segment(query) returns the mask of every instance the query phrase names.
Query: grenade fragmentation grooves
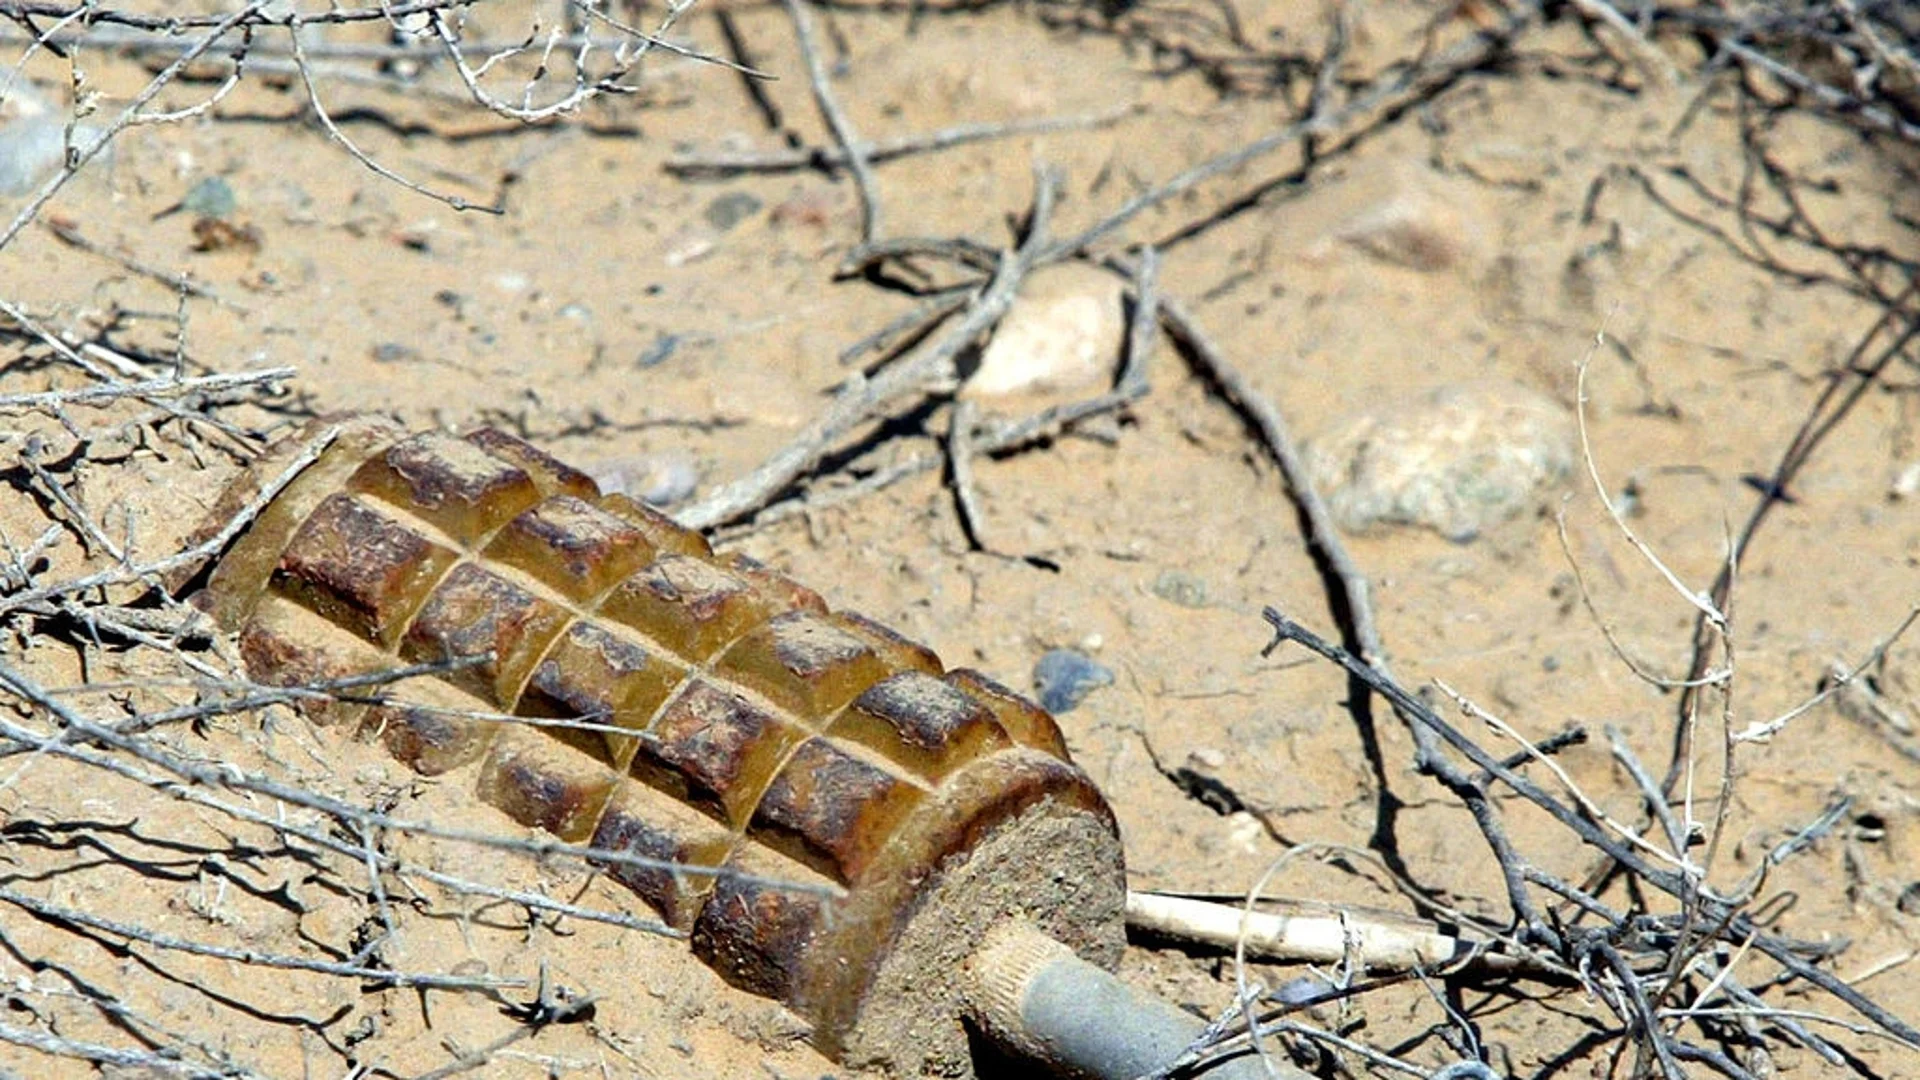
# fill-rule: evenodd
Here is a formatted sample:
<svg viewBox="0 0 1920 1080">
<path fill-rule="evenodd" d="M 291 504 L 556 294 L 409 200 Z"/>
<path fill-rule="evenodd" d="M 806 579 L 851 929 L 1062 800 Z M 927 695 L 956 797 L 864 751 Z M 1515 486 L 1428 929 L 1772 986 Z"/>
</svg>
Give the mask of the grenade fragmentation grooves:
<svg viewBox="0 0 1920 1080">
<path fill-rule="evenodd" d="M 604 870 L 690 938 L 694 952 L 732 984 L 782 1002 L 810 1023 L 817 1046 L 845 1062 L 965 1075 L 970 1069 L 951 973 L 992 924 L 1023 916 L 1098 963 L 1118 960 L 1125 875 L 1111 811 L 1071 760 L 1051 716 L 973 670 L 946 670 L 930 651 L 746 558 L 716 556 L 702 537 L 503 432 L 408 434 L 377 419 L 340 420 L 326 450 L 266 505 L 215 565 L 201 600 L 238 639 L 250 674 L 263 683 L 295 687 L 453 660 L 444 673 L 303 704 L 315 721 L 364 732 L 423 775 L 470 770 L 481 802 L 569 841 L 660 862 L 608 862 Z M 328 425 L 319 422 L 277 446 L 229 490 L 208 529 L 224 524 Z"/>
</svg>

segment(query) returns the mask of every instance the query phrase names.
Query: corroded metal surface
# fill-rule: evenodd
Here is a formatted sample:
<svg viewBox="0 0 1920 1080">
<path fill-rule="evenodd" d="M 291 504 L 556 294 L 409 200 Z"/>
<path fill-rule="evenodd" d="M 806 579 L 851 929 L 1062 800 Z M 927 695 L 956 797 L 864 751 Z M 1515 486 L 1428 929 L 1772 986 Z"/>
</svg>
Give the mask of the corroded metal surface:
<svg viewBox="0 0 1920 1080">
<path fill-rule="evenodd" d="M 263 682 L 296 686 L 438 661 L 459 661 L 441 677 L 385 689 L 374 703 L 318 699 L 306 707 L 319 722 L 354 725 L 423 774 L 473 767 L 480 798 L 517 820 L 582 844 L 672 862 L 693 872 L 615 862 L 607 872 L 690 937 L 694 952 L 734 984 L 783 1001 L 816 1025 L 816 1040 L 831 1053 L 856 1032 L 870 986 L 926 897 L 982 841 L 1016 822 L 1082 816 L 1093 839 L 1032 873 L 1094 877 L 1092 911 L 1061 916 L 1065 935 L 1116 942 L 1121 873 L 1110 811 L 1072 763 L 1052 717 L 975 671 L 947 671 L 930 651 L 863 617 L 831 610 L 815 593 L 748 559 L 716 557 L 702 538 L 624 496 L 602 496 L 586 476 L 502 432 L 404 434 L 373 421 L 352 421 L 319 461 L 276 498 L 223 558 L 210 579 L 209 605 L 235 631 L 252 674 Z M 515 724 L 501 715 L 584 723 Z"/>
</svg>

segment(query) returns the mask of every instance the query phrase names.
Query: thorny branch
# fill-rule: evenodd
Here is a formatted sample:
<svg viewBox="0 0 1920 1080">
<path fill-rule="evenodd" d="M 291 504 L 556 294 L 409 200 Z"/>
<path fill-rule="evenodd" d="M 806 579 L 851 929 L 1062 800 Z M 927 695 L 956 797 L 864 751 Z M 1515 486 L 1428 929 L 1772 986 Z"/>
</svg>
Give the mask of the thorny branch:
<svg viewBox="0 0 1920 1080">
<path fill-rule="evenodd" d="M 806 33 L 806 0 L 792 2 L 802 51 L 835 144 L 763 155 L 688 156 L 669 167 L 681 176 L 796 167 L 850 170 L 862 194 L 864 244 L 846 264 L 859 273 L 919 259 L 944 260 L 971 275 L 848 351 L 861 356 L 902 340 L 922 343 L 847 381 L 821 418 L 794 444 L 685 515 L 694 525 L 761 524 L 862 495 L 949 460 L 962 513 L 978 527 L 968 465 L 975 456 L 1015 452 L 1144 399 L 1156 324 L 1180 345 L 1195 369 L 1244 417 L 1278 464 L 1331 586 L 1348 649 L 1323 641 L 1277 611 L 1267 613 L 1276 633 L 1340 665 L 1357 685 L 1388 700 L 1416 740 L 1416 763 L 1469 809 L 1501 869 L 1517 933 L 1506 942 L 1556 971 L 1577 970 L 1655 1069 L 1671 1077 L 1695 1061 L 1731 1077 L 1749 1075 L 1722 1050 L 1679 1038 L 1684 1023 L 1758 1042 L 1765 1023 L 1835 1063 L 1842 1053 L 1808 1028 L 1833 1022 L 1920 1046 L 1920 1033 L 1820 966 L 1821 950 L 1771 933 L 1751 907 L 1769 869 L 1836 827 L 1844 802 L 1777 844 L 1740 890 L 1720 896 L 1698 879 L 1665 792 L 1612 731 L 1608 741 L 1677 859 L 1661 859 L 1578 796 L 1567 802 L 1525 775 L 1536 754 L 1497 758 L 1393 680 L 1362 571 L 1341 544 L 1275 405 L 1231 365 L 1186 307 L 1159 287 L 1155 249 L 1122 247 L 1122 234 L 1144 214 L 1295 144 L 1313 167 L 1335 134 L 1401 111 L 1499 60 L 1527 32 L 1564 11 L 1526 2 L 1457 45 L 1395 64 L 1365 86 L 1342 80 L 1343 23 L 1337 22 L 1304 111 L 1269 136 L 1219 155 L 1141 192 L 1065 239 L 1050 235 L 1057 181 L 1041 175 L 1020 236 L 1008 251 L 964 239 L 883 239 L 876 165 L 983 139 L 1107 123 L 1118 116 L 971 126 L 914 137 L 862 141 L 851 128 Z M 363 894 L 386 915 L 388 889 L 418 881 L 546 912 L 658 932 L 656 923 L 417 866 L 380 849 L 378 836 L 405 830 L 532 855 L 618 860 L 619 854 L 442 829 L 182 755 L 148 734 L 314 693 L 364 701 L 378 686 L 254 687 L 213 678 L 219 667 L 180 652 L 185 634 L 206 632 L 189 611 L 145 606 L 150 585 L 175 566 L 205 558 L 256 514 L 264 497 L 207 545 L 153 560 L 93 520 L 43 464 L 26 469 L 107 568 L 45 581 L 39 563 L 68 533 L 56 524 L 18 549 L 7 537 L 0 573 L 0 619 L 12 628 L 61 617 L 177 659 L 206 699 L 110 720 L 72 708 L 63 694 L 0 665 L 0 684 L 31 716 L 0 721 L 11 777 L 43 755 L 79 762 L 365 870 Z M 641 61 L 656 49 L 712 60 L 668 36 L 688 7 L 669 3 L 655 29 L 641 31 L 586 3 L 583 23 L 511 40 L 468 35 L 469 3 L 436 0 L 307 11 L 258 1 L 231 12 L 148 14 L 98 4 L 0 1 L 0 18 L 27 29 L 32 49 L 61 50 L 97 34 L 100 47 L 155 53 L 169 63 L 102 129 L 68 126 L 66 159 L 0 235 L 2 249 L 127 128 L 215 115 L 255 55 L 289 57 L 313 115 L 362 165 L 456 208 L 492 209 L 406 181 L 346 139 L 329 117 L 319 59 L 384 60 L 405 56 L 450 67 L 468 101 L 519 123 L 553 122 L 600 97 L 631 94 Z M 1737 67 L 1749 80 L 1875 136 L 1916 144 L 1917 25 L 1908 7 L 1855 0 L 1783 3 L 1765 11 L 1583 0 L 1570 6 L 1648 87 L 1689 80 L 1660 47 L 1665 35 L 1697 35 L 1717 49 L 1701 77 Z M 1008 422 L 951 409 L 943 447 L 873 471 L 844 487 L 817 486 L 777 503 L 862 429 L 954 390 L 956 357 L 990 332 L 1034 268 L 1083 257 L 1129 280 L 1135 309 L 1124 366 L 1111 391 Z M 218 415 L 228 405 L 260 402 L 290 371 L 161 376 L 78 349 L 6 297 L 0 312 L 90 383 L 0 396 L 0 412 L 50 418 L 78 439 L 75 411 L 147 405 L 185 441 L 212 430 L 257 451 L 257 434 Z M 1909 349 L 1920 328 L 1909 283 L 1822 391 L 1734 545 L 1741 552 L 1820 444 Z M 152 948 L 390 984 L 469 989 L 516 985 L 512 980 L 378 967 L 380 941 L 343 963 L 205 943 L 121 923 L 0 886 L 0 903 Z M 1621 910 L 1535 866 L 1507 835 L 1499 792 L 1511 792 L 1540 809 L 1635 880 L 1683 901 L 1680 916 Z M 203 1046 L 192 1055 L 108 1046 L 5 1025 L 0 1040 L 103 1064 L 212 1076 L 245 1071 Z M 1389 1071 L 1422 1071 L 1349 1038 L 1291 1018 L 1269 998 L 1243 1002 L 1260 1031 L 1310 1040 Z M 1872 1027 L 1768 1005 L 1762 994 L 1798 983 L 1815 987 L 1858 1011 Z M 192 107 L 146 111 L 192 64 L 225 64 L 217 85 Z M 391 46 L 334 46 L 318 32 L 351 23 L 390 24 L 402 40 Z M 1753 990 L 1733 975 L 1749 951 L 1772 957 L 1785 973 Z M 1710 672 L 1708 618 L 1704 615 L 1691 690 Z M 1714 612 L 1728 611 L 1732 561 L 1709 595 Z M 477 1066 L 526 1029 L 445 1069 Z M 1536 888 L 1569 905 L 1570 917 L 1539 907 Z M 301 809 L 296 817 L 250 805 L 255 798 Z M 1691 758 L 1684 719 L 1673 768 Z M 1223 4 L 1229 39 L 1244 47 L 1232 10 Z M 1691 1000 L 1673 996 L 1681 978 L 1695 979 Z M 1214 1033 L 1225 1043 L 1239 1027 L 1222 1022 Z"/>
<path fill-rule="evenodd" d="M 1632 846 L 1500 761 L 1387 676 L 1346 651 L 1325 641 L 1272 607 L 1263 614 L 1276 633 L 1269 650 L 1292 641 L 1337 664 L 1501 784 L 1551 816 L 1586 845 L 1605 855 L 1639 880 L 1677 899 L 1694 901 L 1718 938 L 1736 945 L 1749 943 L 1790 969 L 1796 975 L 1848 1004 L 1896 1039 L 1920 1050 L 1920 1032 L 1832 975 L 1818 970 L 1800 956 L 1800 946 L 1761 929 L 1746 912 L 1685 873 L 1651 863 Z M 1544 874 L 1514 853 L 1497 810 L 1475 818 L 1500 856 L 1507 880 L 1539 883 Z M 1579 939 L 1551 943 L 1554 950 L 1579 948 Z M 1562 959 L 1578 966 L 1578 957 L 1567 953 Z"/>
</svg>

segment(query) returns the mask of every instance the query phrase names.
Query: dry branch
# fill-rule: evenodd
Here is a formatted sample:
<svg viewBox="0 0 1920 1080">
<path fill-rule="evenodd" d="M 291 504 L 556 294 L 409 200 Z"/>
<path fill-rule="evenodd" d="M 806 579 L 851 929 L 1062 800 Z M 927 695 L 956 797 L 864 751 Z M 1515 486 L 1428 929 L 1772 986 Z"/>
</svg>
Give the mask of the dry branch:
<svg viewBox="0 0 1920 1080">
<path fill-rule="evenodd" d="M 1007 138 L 1109 127 L 1141 111 L 1137 107 L 1128 106 L 1094 114 L 956 125 L 931 132 L 875 141 L 859 141 L 848 146 L 802 147 L 783 150 L 691 152 L 670 159 L 663 167 L 669 174 L 690 179 L 717 179 L 745 173 L 773 173 L 812 169 L 831 171 L 849 165 L 857 152 L 871 165 L 925 153 L 933 153 L 968 145 Z"/>
<path fill-rule="evenodd" d="M 677 516 L 688 528 L 709 529 L 748 517 L 784 490 L 831 451 L 853 430 L 899 406 L 905 399 L 952 383 L 954 358 L 1001 319 L 1025 275 L 1036 265 L 1036 254 L 1045 242 L 1055 194 L 1055 178 L 1043 171 L 1037 173 L 1027 237 L 1019 249 L 1003 253 L 996 274 L 974 296 L 958 324 L 921 351 L 892 365 L 871 379 L 859 375 L 847 381 L 825 413 L 800 436 L 748 476 L 724 486 Z"/>
</svg>

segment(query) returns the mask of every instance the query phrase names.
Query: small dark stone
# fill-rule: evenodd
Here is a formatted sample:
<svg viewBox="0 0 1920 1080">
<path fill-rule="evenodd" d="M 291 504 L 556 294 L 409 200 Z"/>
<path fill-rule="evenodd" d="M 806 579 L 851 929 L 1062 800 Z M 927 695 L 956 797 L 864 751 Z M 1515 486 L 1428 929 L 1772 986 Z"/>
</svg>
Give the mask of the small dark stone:
<svg viewBox="0 0 1920 1080">
<path fill-rule="evenodd" d="M 1277 986 L 1270 994 L 1273 999 L 1285 1004 L 1297 1006 L 1312 1004 L 1331 996 L 1336 988 L 1327 980 L 1317 975 L 1306 975 L 1290 979 Z"/>
<path fill-rule="evenodd" d="M 636 365 L 642 368 L 649 368 L 662 363 L 672 357 L 682 343 L 682 336 L 678 334 L 660 333 L 649 347 L 643 350 L 637 358 Z"/>
<path fill-rule="evenodd" d="M 745 192 L 733 192 L 719 196 L 707 205 L 704 211 L 704 218 L 709 225 L 722 232 L 728 231 L 760 211 L 763 204 L 756 196 Z"/>
<path fill-rule="evenodd" d="M 1920 881 L 1915 881 L 1907 886 L 1901 893 L 1896 903 L 1897 909 L 1903 914 L 1912 916 L 1920 914 Z"/>
<path fill-rule="evenodd" d="M 382 342 L 373 349 L 372 357 L 376 362 L 387 363 L 396 363 L 412 361 L 421 358 L 418 350 L 399 342 Z"/>
<path fill-rule="evenodd" d="M 1112 671 L 1076 650 L 1056 649 L 1045 653 L 1036 664 L 1033 673 L 1034 686 L 1042 707 L 1053 713 L 1064 713 L 1076 707 L 1092 690 L 1113 684 L 1115 678 Z"/>
</svg>

